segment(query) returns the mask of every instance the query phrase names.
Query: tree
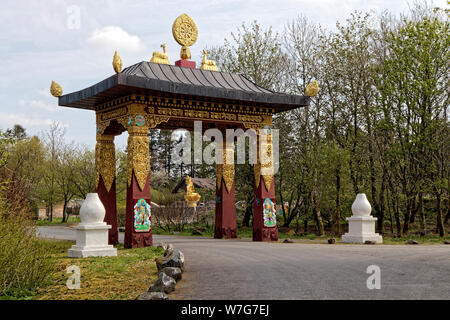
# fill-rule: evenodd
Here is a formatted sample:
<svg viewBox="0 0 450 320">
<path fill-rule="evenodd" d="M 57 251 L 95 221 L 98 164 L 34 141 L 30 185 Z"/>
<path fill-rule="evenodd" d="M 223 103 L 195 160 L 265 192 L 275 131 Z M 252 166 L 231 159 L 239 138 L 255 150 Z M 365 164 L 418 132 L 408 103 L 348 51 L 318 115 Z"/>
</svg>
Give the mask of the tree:
<svg viewBox="0 0 450 320">
<path fill-rule="evenodd" d="M 383 99 L 391 109 L 383 111 L 387 114 L 386 125 L 394 134 L 395 143 L 391 146 L 390 155 L 396 163 L 395 176 L 401 181 L 402 191 L 406 198 L 406 209 L 404 213 L 403 233 L 408 233 L 413 209 L 417 193 L 434 192 L 437 199 L 437 227 L 442 237 L 444 230 L 441 206 L 441 194 L 447 185 L 448 173 L 448 149 L 444 144 L 448 139 L 448 127 L 446 113 L 446 108 L 449 102 L 449 76 L 450 41 L 449 24 L 437 18 L 431 19 L 425 18 L 419 21 L 404 21 L 404 25 L 396 33 L 392 32 L 387 40 L 389 47 L 389 55 L 380 68 L 378 83 L 378 88 Z"/>
<path fill-rule="evenodd" d="M 54 205 L 60 198 L 59 189 L 57 183 L 57 173 L 58 161 L 60 161 L 61 153 L 63 147 L 64 141 L 65 129 L 58 122 L 54 122 L 50 125 L 49 130 L 43 133 L 43 139 L 46 150 L 46 155 L 44 173 L 40 189 L 41 193 L 41 197 L 46 203 L 49 210 L 49 221 L 53 221 L 53 213 Z"/>
<path fill-rule="evenodd" d="M 95 152 L 87 147 L 79 146 L 74 149 L 72 154 L 68 158 L 68 162 L 70 174 L 70 182 L 73 186 L 73 194 L 81 199 L 85 199 L 88 193 L 95 192 Z"/>
<path fill-rule="evenodd" d="M 278 33 L 274 33 L 270 27 L 264 30 L 256 20 L 249 27 L 243 24 L 238 28 L 236 33 L 231 33 L 231 40 L 225 39 L 224 45 L 208 49 L 210 58 L 215 60 L 220 70 L 235 73 L 241 73 L 260 86 L 270 90 L 282 91 L 284 83 L 282 80 L 286 71 L 287 63 L 286 57 L 281 48 L 281 41 Z"/>
<path fill-rule="evenodd" d="M 26 138 L 27 136 L 26 131 L 21 125 L 17 124 L 11 129 L 7 129 L 5 135 L 6 133 L 6 136 L 10 137 L 13 139 L 18 140 L 22 140 Z"/>
</svg>

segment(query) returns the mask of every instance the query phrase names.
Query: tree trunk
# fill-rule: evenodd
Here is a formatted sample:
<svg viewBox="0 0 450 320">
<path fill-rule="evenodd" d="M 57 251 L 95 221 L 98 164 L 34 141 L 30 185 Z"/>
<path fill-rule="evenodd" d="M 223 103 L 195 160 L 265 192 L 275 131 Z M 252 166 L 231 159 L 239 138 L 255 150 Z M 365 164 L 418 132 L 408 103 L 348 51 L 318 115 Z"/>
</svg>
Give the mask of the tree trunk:
<svg viewBox="0 0 450 320">
<path fill-rule="evenodd" d="M 380 193 L 379 198 L 380 210 L 380 214 L 378 217 L 377 224 L 377 228 L 379 233 L 384 233 L 384 224 L 386 207 L 385 200 L 385 192 L 386 184 L 384 174 L 383 176 L 383 181 L 382 181 Z"/>
<path fill-rule="evenodd" d="M 242 225 L 248 227 L 250 226 L 250 219 L 253 213 L 253 196 L 252 196 L 248 198 L 247 197 L 247 201 L 246 210 L 244 214 Z"/>
<path fill-rule="evenodd" d="M 445 235 L 445 230 L 443 222 L 442 209 L 442 203 L 441 196 L 440 192 L 435 192 L 436 196 L 437 204 L 437 220 L 436 231 L 439 232 L 440 237 L 444 237 Z"/>
<path fill-rule="evenodd" d="M 403 234 L 407 235 L 409 231 L 410 218 L 411 216 L 412 204 L 411 197 L 407 195 L 407 203 L 406 210 L 404 214 L 404 221 L 403 230 Z"/>
<path fill-rule="evenodd" d="M 341 233 L 340 223 L 341 217 L 340 193 L 341 183 L 340 169 L 338 168 L 335 175 L 336 177 L 336 193 L 335 206 L 336 204 L 335 213 L 333 219 L 334 230 L 336 235 L 340 235 Z"/>
<path fill-rule="evenodd" d="M 392 237 L 394 234 L 394 224 L 393 209 L 391 206 L 393 202 L 390 200 L 392 200 L 388 190 L 387 191 L 386 198 L 388 199 L 386 200 L 387 206 L 387 210 L 389 211 L 390 225 L 390 230 Z"/>
<path fill-rule="evenodd" d="M 415 195 L 412 201 L 412 207 L 410 220 L 410 224 L 414 224 L 415 223 L 415 219 L 417 212 L 419 208 L 419 207 L 416 203 L 416 197 Z"/>
<path fill-rule="evenodd" d="M 317 202 L 317 197 L 316 192 L 312 192 L 311 197 L 311 201 L 313 212 L 314 221 L 315 221 L 317 235 L 322 236 L 324 235 L 324 228 L 323 221 L 321 215 L 320 208 Z"/>
<path fill-rule="evenodd" d="M 66 212 L 67 206 L 68 201 L 65 200 L 64 202 L 63 209 L 63 216 L 62 221 L 64 224 L 67 220 Z"/>
<path fill-rule="evenodd" d="M 418 209 L 420 221 L 422 235 L 426 235 L 426 222 L 424 213 L 423 200 L 423 194 L 421 191 L 419 194 L 419 200 Z"/>
<path fill-rule="evenodd" d="M 303 231 L 305 236 L 308 232 L 308 221 L 309 217 L 310 203 L 311 193 L 308 193 L 310 194 L 306 196 L 305 201 L 306 204 L 305 209 L 305 215 L 303 223 Z"/>
<path fill-rule="evenodd" d="M 398 205 L 398 199 L 396 195 L 392 200 L 393 205 L 394 215 L 396 221 L 397 233 L 398 237 L 401 237 L 402 235 L 402 231 L 400 217 Z"/>
<path fill-rule="evenodd" d="M 445 222 L 448 226 L 449 223 L 450 215 L 449 205 L 450 207 L 450 200 L 447 196 L 447 209 L 446 207 L 447 212 L 445 218 Z"/>
<path fill-rule="evenodd" d="M 377 196 L 376 179 L 375 167 L 374 162 L 373 154 L 372 141 L 369 141 L 368 147 L 369 151 L 369 158 L 370 176 L 371 190 L 371 194 L 373 206 L 375 213 L 375 215 L 378 219 L 377 229 L 379 230 L 382 225 L 384 218 L 385 217 L 381 218 L 382 214 L 381 213 L 380 207 Z M 369 120 L 368 119 L 369 126 L 369 130 L 368 134 L 371 135 L 370 124 Z M 383 214 L 384 216 L 384 211 Z"/>
</svg>

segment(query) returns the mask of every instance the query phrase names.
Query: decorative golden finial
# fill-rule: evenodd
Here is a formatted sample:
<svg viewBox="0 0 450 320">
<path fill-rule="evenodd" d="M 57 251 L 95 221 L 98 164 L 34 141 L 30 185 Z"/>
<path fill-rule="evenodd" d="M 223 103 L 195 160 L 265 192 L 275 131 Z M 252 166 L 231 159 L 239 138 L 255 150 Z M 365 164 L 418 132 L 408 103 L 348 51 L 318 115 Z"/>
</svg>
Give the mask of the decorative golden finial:
<svg viewBox="0 0 450 320">
<path fill-rule="evenodd" d="M 197 202 L 200 200 L 200 196 L 199 194 L 194 192 L 195 191 L 194 188 L 191 177 L 189 176 L 187 176 L 185 182 L 186 180 L 186 184 L 187 192 L 185 196 L 185 199 L 189 207 L 195 207 L 197 206 Z"/>
<path fill-rule="evenodd" d="M 118 73 L 120 73 L 122 69 L 122 60 L 120 56 L 118 54 L 116 50 L 115 52 L 112 64 L 115 72 Z"/>
<path fill-rule="evenodd" d="M 50 93 L 55 97 L 60 97 L 62 94 L 63 90 L 61 86 L 57 83 L 54 81 L 52 81 L 50 88 Z"/>
<path fill-rule="evenodd" d="M 166 48 L 167 45 L 166 44 L 162 44 L 161 47 L 163 49 L 163 53 L 155 51 L 153 54 L 151 59 L 150 62 L 162 64 L 170 64 L 167 53 Z"/>
<path fill-rule="evenodd" d="M 175 20 L 173 24 L 172 29 L 173 36 L 177 43 L 182 46 L 180 55 L 181 59 L 185 60 L 189 60 L 191 57 L 189 46 L 191 46 L 196 42 L 198 35 L 198 30 L 196 25 L 192 18 L 186 14 L 182 14 Z"/>
<path fill-rule="evenodd" d="M 316 96 L 319 90 L 318 82 L 316 81 L 312 81 L 314 82 L 309 83 L 307 87 L 306 86 L 305 95 L 311 97 L 312 97 Z"/>
<path fill-rule="evenodd" d="M 214 71 L 218 71 L 218 68 L 214 60 L 207 60 L 207 54 L 208 54 L 207 50 L 203 50 L 203 57 L 201 67 L 200 69 Z"/>
</svg>

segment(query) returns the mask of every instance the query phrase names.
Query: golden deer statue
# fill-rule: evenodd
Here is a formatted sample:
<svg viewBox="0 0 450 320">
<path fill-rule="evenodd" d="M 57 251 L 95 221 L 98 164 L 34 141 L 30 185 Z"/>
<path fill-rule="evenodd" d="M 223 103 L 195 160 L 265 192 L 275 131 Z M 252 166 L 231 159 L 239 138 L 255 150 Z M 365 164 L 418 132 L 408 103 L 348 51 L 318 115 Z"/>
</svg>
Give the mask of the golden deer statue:
<svg viewBox="0 0 450 320">
<path fill-rule="evenodd" d="M 167 53 L 166 48 L 167 45 L 166 44 L 162 44 L 161 47 L 163 49 L 163 53 L 155 51 L 153 54 L 151 59 L 150 62 L 162 64 L 170 64 Z"/>
<path fill-rule="evenodd" d="M 207 60 L 207 50 L 203 50 L 203 57 L 201 67 L 200 69 L 214 71 L 218 71 L 218 68 L 214 60 Z"/>
</svg>

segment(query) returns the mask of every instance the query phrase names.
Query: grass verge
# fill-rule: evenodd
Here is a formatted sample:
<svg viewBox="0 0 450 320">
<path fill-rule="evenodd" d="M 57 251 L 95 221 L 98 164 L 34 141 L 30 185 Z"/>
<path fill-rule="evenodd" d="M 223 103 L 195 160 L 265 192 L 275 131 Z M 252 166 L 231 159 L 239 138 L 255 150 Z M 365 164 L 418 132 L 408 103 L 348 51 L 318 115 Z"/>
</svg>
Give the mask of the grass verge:
<svg viewBox="0 0 450 320">
<path fill-rule="evenodd" d="M 118 245 L 118 257 L 88 258 L 67 258 L 67 250 L 75 242 L 65 241 L 41 240 L 48 242 L 53 249 L 53 254 L 56 258 L 57 268 L 56 272 L 50 276 L 50 280 L 47 286 L 39 289 L 32 299 L 57 300 L 127 300 L 134 299 L 140 294 L 147 291 L 149 287 L 157 278 L 157 271 L 154 259 L 162 255 L 164 250 L 154 247 L 150 247 L 134 249 L 124 249 L 122 245 Z M 79 266 L 81 273 L 81 289 L 68 289 L 66 282 L 71 274 L 66 273 L 67 268 L 72 265 Z"/>
</svg>

